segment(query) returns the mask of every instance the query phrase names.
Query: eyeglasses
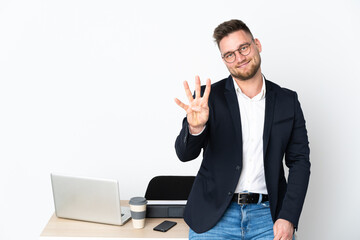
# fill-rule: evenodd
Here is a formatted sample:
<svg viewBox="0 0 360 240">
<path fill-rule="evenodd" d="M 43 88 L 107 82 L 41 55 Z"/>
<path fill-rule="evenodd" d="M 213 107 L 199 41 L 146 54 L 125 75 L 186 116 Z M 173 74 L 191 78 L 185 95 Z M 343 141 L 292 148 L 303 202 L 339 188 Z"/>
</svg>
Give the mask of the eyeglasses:
<svg viewBox="0 0 360 240">
<path fill-rule="evenodd" d="M 227 63 L 232 63 L 236 60 L 236 56 L 235 52 L 238 51 L 241 55 L 246 56 L 250 54 L 251 50 L 251 44 L 252 42 L 248 43 L 247 43 L 240 45 L 240 46 L 237 50 L 230 52 L 225 53 L 222 57 Z"/>
</svg>

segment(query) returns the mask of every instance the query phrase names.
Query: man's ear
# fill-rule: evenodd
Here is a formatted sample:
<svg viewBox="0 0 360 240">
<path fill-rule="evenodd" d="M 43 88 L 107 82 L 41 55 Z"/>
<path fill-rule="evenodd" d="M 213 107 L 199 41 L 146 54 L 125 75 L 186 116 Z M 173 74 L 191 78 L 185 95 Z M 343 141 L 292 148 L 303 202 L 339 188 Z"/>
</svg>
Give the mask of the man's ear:
<svg viewBox="0 0 360 240">
<path fill-rule="evenodd" d="M 262 47 L 260 42 L 259 39 L 255 38 L 254 41 L 255 44 L 257 48 L 259 53 L 262 52 Z"/>
</svg>

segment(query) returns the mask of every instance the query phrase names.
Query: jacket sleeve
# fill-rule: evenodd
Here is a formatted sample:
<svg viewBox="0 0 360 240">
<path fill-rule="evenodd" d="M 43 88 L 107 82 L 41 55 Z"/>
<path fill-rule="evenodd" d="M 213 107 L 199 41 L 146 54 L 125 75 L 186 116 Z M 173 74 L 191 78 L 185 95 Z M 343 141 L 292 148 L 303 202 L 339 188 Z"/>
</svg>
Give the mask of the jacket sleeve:
<svg viewBox="0 0 360 240">
<path fill-rule="evenodd" d="M 285 152 L 285 163 L 289 169 L 287 189 L 283 202 L 282 207 L 279 213 L 279 218 L 285 219 L 293 223 L 295 228 L 297 227 L 304 201 L 309 181 L 310 173 L 310 165 L 309 156 L 310 152 L 308 139 L 304 116 L 296 93 L 295 94 L 294 103 L 295 105 L 293 130 L 292 131 L 290 139 Z"/>
<path fill-rule="evenodd" d="M 182 125 L 182 128 L 175 142 L 175 147 L 176 153 L 179 159 L 184 162 L 192 160 L 198 157 L 200 153 L 202 148 L 205 146 L 206 138 L 208 130 L 208 127 L 206 126 L 202 133 L 196 136 L 191 135 L 189 131 L 188 125 L 187 118 L 184 118 Z"/>
</svg>

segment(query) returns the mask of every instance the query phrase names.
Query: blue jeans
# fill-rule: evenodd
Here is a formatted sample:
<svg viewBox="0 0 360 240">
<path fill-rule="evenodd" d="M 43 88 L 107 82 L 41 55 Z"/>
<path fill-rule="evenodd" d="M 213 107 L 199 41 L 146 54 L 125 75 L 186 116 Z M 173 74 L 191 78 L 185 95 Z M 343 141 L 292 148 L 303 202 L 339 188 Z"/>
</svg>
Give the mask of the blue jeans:
<svg viewBox="0 0 360 240">
<path fill-rule="evenodd" d="M 199 234 L 190 229 L 189 234 L 189 240 L 208 239 L 214 239 L 218 240 L 222 239 L 227 240 L 233 239 L 246 240 L 273 240 L 274 236 L 273 229 L 273 223 L 270 211 L 269 202 L 266 202 L 258 204 L 254 204 L 240 205 L 233 201 L 229 206 L 224 215 L 220 220 L 213 228 L 206 232 Z"/>
</svg>

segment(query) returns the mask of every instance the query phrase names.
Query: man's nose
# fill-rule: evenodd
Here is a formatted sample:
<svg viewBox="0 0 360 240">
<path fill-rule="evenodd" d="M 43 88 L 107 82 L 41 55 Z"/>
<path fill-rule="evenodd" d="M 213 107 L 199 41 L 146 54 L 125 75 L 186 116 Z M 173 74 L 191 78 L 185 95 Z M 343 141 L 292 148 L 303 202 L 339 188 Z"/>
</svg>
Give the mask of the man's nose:
<svg viewBox="0 0 360 240">
<path fill-rule="evenodd" d="M 241 55 L 238 49 L 235 53 L 236 59 L 236 61 L 241 62 L 245 59 L 245 55 L 244 57 L 242 54 Z"/>
</svg>

